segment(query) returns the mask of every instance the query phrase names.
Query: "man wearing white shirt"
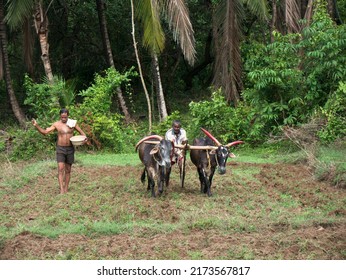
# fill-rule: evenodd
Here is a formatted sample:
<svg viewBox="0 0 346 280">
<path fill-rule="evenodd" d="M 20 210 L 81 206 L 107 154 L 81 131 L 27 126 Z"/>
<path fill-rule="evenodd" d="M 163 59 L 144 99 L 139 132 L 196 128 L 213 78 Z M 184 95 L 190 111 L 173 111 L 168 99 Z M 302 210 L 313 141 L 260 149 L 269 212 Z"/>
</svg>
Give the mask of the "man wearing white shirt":
<svg viewBox="0 0 346 280">
<path fill-rule="evenodd" d="M 171 128 L 167 131 L 165 135 L 165 139 L 174 142 L 175 145 L 179 144 L 183 145 L 188 142 L 187 141 L 187 135 L 185 129 L 181 128 L 181 122 L 178 120 L 174 120 L 172 124 L 172 128 Z M 176 148 L 175 150 L 174 148 L 174 155 L 172 159 L 172 164 L 173 164 L 178 161 L 179 164 L 184 155 L 183 154 L 183 150 L 181 149 Z"/>
</svg>

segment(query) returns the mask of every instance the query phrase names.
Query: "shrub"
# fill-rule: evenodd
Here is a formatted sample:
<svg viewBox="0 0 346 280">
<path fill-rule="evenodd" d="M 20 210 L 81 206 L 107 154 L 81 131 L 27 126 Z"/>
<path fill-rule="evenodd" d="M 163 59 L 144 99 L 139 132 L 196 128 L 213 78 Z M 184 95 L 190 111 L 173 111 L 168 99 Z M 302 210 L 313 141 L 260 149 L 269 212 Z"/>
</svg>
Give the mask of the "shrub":
<svg viewBox="0 0 346 280">
<path fill-rule="evenodd" d="M 338 139 L 346 136 L 346 125 L 345 127 L 346 119 L 346 83 L 340 82 L 339 87 L 334 94 L 332 94 L 325 105 L 322 110 L 322 114 L 323 114 L 327 122 L 325 127 L 319 132 L 319 136 L 321 140 L 328 143 L 334 141 Z"/>
<path fill-rule="evenodd" d="M 136 74 L 131 69 L 124 74 L 121 74 L 113 68 L 109 68 L 105 73 L 105 75 L 95 74 L 95 82 L 87 89 L 78 94 L 83 98 L 83 102 L 73 108 L 74 114 L 80 120 L 80 125 L 91 140 L 92 144 L 97 148 L 107 148 L 117 152 L 123 152 L 123 149 L 128 146 L 128 136 L 132 129 L 130 125 L 128 128 L 123 127 L 122 119 L 124 118 L 118 113 L 112 111 L 113 98 L 116 93 L 116 89 L 121 86 L 122 83 L 127 83 L 131 80 L 129 77 Z"/>
<path fill-rule="evenodd" d="M 228 105 L 220 90 L 212 93 L 212 97 L 210 101 L 192 102 L 189 105 L 191 114 L 193 118 L 189 126 L 189 130 L 193 137 L 197 137 L 200 133 L 200 128 L 203 127 L 209 131 L 221 142 L 227 142 L 241 139 L 253 143 L 259 141 L 264 141 L 263 134 L 263 125 L 259 122 L 255 111 L 248 105 L 244 102 L 240 102 L 236 108 Z"/>
<path fill-rule="evenodd" d="M 50 134 L 52 135 L 43 136 L 37 132 L 35 128 L 29 126 L 28 130 L 24 130 L 20 128 L 12 128 L 7 132 L 14 138 L 9 149 L 9 158 L 12 160 L 28 160 L 35 156 L 35 158 L 39 158 L 46 159 L 54 155 L 56 135 Z"/>
<path fill-rule="evenodd" d="M 244 68 L 247 73 L 245 83 L 246 87 L 243 93 L 244 100 L 258 112 L 257 118 L 263 126 L 266 132 L 275 134 L 280 131 L 283 126 L 295 126 L 307 122 L 318 108 L 326 106 L 336 101 L 327 101 L 331 98 L 336 98 L 330 94 L 335 92 L 339 83 L 346 80 L 346 34 L 345 25 L 336 26 L 329 16 L 323 3 L 318 1 L 313 19 L 310 25 L 303 30 L 301 34 L 291 34 L 283 35 L 274 31 L 275 42 L 268 45 L 259 44 L 252 44 L 247 50 Z M 336 128 L 339 124 L 333 119 L 329 123 Z"/>
</svg>

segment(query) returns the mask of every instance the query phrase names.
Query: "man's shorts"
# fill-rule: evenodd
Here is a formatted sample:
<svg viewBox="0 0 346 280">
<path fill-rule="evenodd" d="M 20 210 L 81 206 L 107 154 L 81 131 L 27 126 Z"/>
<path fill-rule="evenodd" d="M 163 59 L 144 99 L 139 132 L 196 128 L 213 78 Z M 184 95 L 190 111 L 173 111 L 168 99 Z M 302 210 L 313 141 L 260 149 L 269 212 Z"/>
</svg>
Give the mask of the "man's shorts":
<svg viewBox="0 0 346 280">
<path fill-rule="evenodd" d="M 74 150 L 75 152 L 74 146 L 57 146 L 56 149 L 56 156 L 57 162 L 63 162 L 69 164 L 73 164 L 74 162 Z"/>
</svg>

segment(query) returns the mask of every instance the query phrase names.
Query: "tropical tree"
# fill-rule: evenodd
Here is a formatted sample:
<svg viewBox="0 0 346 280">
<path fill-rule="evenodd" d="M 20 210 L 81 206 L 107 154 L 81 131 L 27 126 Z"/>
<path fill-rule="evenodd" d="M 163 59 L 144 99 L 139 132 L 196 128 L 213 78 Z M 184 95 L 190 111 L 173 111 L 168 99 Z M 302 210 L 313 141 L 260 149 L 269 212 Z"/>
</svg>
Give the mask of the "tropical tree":
<svg viewBox="0 0 346 280">
<path fill-rule="evenodd" d="M 11 76 L 10 71 L 10 65 L 8 56 L 7 45 L 8 45 L 7 38 L 6 29 L 4 8 L 4 4 L 3 0 L 0 0 L 0 45 L 1 53 L 0 57 L 1 61 L 0 66 L 2 66 L 5 80 L 6 84 L 7 92 L 9 97 L 12 110 L 17 120 L 22 127 L 26 127 L 26 121 L 25 116 L 19 105 L 13 89 Z"/>
<path fill-rule="evenodd" d="M 215 55 L 213 85 L 217 88 L 222 88 L 228 102 L 232 102 L 236 105 L 240 97 L 240 93 L 243 88 L 242 79 L 242 64 L 240 50 L 240 45 L 242 37 L 241 28 L 245 14 L 245 5 L 250 12 L 262 19 L 267 18 L 267 4 L 265 0 L 219 0 L 215 7 L 213 19 L 213 31 Z"/>
<path fill-rule="evenodd" d="M 140 76 L 142 84 L 145 94 L 147 102 L 148 110 L 148 117 L 149 125 L 148 129 L 150 133 L 152 129 L 152 113 L 150 99 L 143 76 L 142 69 L 139 57 L 136 39 L 135 34 L 135 30 L 134 11 L 134 5 L 133 0 L 130 0 L 131 4 L 131 16 L 132 32 L 131 30 L 132 35 L 134 48 Z"/>
<path fill-rule="evenodd" d="M 49 82 L 52 83 L 54 82 L 50 59 L 49 56 L 48 31 L 48 21 L 47 12 L 50 6 L 48 6 L 47 10 L 44 10 L 42 0 L 7 0 L 8 12 L 6 16 L 6 19 L 10 27 L 13 28 L 22 25 L 30 16 L 34 16 L 34 25 L 36 33 L 38 37 L 41 49 L 41 57 L 43 64 L 46 76 Z"/>
<path fill-rule="evenodd" d="M 98 13 L 99 22 L 105 56 L 108 66 L 108 67 L 112 67 L 115 68 L 113 55 L 112 53 L 111 44 L 109 38 L 108 31 L 107 22 L 105 14 L 105 5 L 104 0 L 96 0 L 96 5 Z M 126 103 L 121 90 L 120 86 L 119 85 L 116 89 L 119 102 L 123 113 L 124 113 L 125 121 L 127 123 L 129 123 L 131 119 Z"/>
<path fill-rule="evenodd" d="M 278 0 L 271 0 L 272 11 L 272 15 L 271 30 L 276 30 L 283 34 L 290 33 L 294 33 L 301 32 L 304 27 L 308 26 L 310 25 L 314 10 L 314 5 L 318 2 L 322 1 L 326 2 L 328 12 L 331 17 L 336 23 L 340 24 L 341 22 L 340 16 L 337 7 L 336 0 Z"/>
<path fill-rule="evenodd" d="M 137 17 L 139 18 L 143 25 L 143 44 L 150 52 L 152 57 L 153 71 L 157 90 L 160 119 L 164 120 L 168 117 L 166 106 L 160 74 L 159 61 L 159 54 L 163 51 L 165 44 L 165 35 L 160 20 L 162 15 L 167 20 L 170 28 L 173 32 L 174 39 L 179 45 L 185 58 L 190 65 L 193 65 L 196 57 L 194 33 L 187 8 L 184 0 L 139 0 L 135 9 Z"/>
</svg>

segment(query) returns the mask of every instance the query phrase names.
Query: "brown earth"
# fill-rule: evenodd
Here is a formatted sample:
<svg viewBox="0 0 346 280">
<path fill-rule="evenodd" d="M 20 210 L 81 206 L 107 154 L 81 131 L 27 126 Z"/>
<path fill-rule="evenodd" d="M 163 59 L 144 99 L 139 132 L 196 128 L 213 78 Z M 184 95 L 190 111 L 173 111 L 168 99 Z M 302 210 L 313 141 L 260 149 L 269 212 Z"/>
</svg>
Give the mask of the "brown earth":
<svg viewBox="0 0 346 280">
<path fill-rule="evenodd" d="M 346 229 L 345 190 L 335 188 L 322 182 L 315 181 L 307 168 L 303 165 L 236 163 L 228 163 L 228 175 L 215 175 L 213 186 L 213 196 L 209 198 L 200 193 L 196 172 L 189 162 L 185 188 L 179 188 L 177 170 L 173 171 L 170 187 L 165 191 L 163 196 L 155 199 L 151 198 L 139 181 L 142 169 L 140 165 L 133 167 L 117 167 L 113 166 L 97 167 L 86 167 L 76 164 L 73 168 L 73 179 L 69 193 L 63 196 L 57 194 L 56 177 L 54 168 L 47 174 L 3 196 L 3 201 L 11 200 L 14 192 L 21 200 L 22 206 L 17 206 L 16 211 L 11 214 L 12 205 L 19 202 L 14 200 L 10 205 L 1 205 L 1 212 L 18 217 L 9 220 L 4 226 L 8 228 L 14 227 L 19 222 L 29 224 L 44 217 L 54 216 L 58 207 L 69 209 L 70 201 L 78 199 L 83 208 L 75 211 L 69 222 L 76 223 L 84 217 L 92 221 L 102 221 L 106 215 L 118 222 L 119 217 L 127 213 L 132 213 L 132 221 L 143 221 L 150 219 L 158 224 L 170 222 L 174 225 L 178 224 L 189 211 L 197 211 L 194 207 L 212 202 L 222 205 L 219 210 L 212 206 L 207 208 L 211 217 L 232 217 L 232 211 L 241 208 L 244 225 L 225 228 L 211 224 L 200 226 L 193 219 L 190 226 L 164 232 L 157 232 L 139 226 L 133 230 L 116 234 L 59 234 L 56 239 L 24 230 L 10 239 L 0 241 L 0 259 L 143 259 L 335 259 L 346 259 Z M 322 209 L 334 200 L 342 201 L 328 213 L 328 219 L 297 224 L 292 224 L 288 217 L 299 215 L 308 209 Z M 277 210 L 272 203 L 287 198 L 298 203 L 293 206 L 287 205 L 287 213 L 283 212 L 276 220 L 267 220 L 258 214 L 261 210 L 266 212 L 268 217 Z M 115 202 L 108 212 L 100 212 L 100 206 Z M 242 170 L 253 170 L 252 175 L 244 176 Z M 80 188 L 91 182 L 97 182 L 91 187 Z M 252 230 L 247 223 L 252 223 L 256 228 Z"/>
</svg>

